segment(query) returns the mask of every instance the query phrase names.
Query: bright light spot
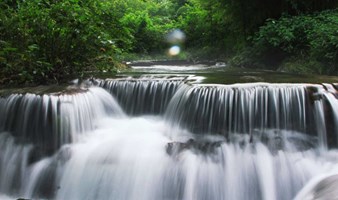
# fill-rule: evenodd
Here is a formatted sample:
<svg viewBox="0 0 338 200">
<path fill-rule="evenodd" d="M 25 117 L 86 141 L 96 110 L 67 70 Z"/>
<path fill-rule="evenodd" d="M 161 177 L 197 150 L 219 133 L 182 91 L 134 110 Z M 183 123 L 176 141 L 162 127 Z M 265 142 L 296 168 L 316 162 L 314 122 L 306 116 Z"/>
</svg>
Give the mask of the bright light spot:
<svg viewBox="0 0 338 200">
<path fill-rule="evenodd" d="M 175 56 L 179 54 L 180 52 L 180 47 L 175 45 L 176 46 L 172 46 L 169 50 L 168 52 L 170 56 Z"/>
<path fill-rule="evenodd" d="M 166 40 L 168 43 L 175 44 L 179 44 L 184 42 L 186 37 L 184 32 L 179 29 L 175 29 L 173 30 L 166 35 Z"/>
</svg>

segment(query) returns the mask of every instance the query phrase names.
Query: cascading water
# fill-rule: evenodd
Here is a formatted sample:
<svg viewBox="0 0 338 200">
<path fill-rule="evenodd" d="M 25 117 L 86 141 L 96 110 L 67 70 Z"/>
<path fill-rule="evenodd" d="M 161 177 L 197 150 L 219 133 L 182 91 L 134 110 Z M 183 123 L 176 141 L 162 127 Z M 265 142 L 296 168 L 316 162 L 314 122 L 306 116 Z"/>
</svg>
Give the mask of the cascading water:
<svg viewBox="0 0 338 200">
<path fill-rule="evenodd" d="M 188 125 L 190 129 L 195 129 L 196 131 L 206 133 L 215 132 L 227 134 L 232 132 L 237 133 L 250 133 L 256 129 L 263 130 L 267 128 L 286 129 L 305 131 L 307 116 L 307 99 L 305 91 L 306 86 L 298 85 L 247 84 L 229 86 L 219 85 L 197 85 L 182 87 L 181 89 L 172 100 L 168 110 L 167 117 L 174 120 L 173 123 L 181 126 Z"/>
<path fill-rule="evenodd" d="M 94 125 L 93 121 L 107 113 L 122 115 L 123 112 L 115 101 L 113 97 L 100 88 L 91 88 L 83 90 L 79 89 L 73 94 L 37 95 L 33 94 L 13 94 L 6 98 L 1 98 L 0 113 L 0 132 L 11 132 L 11 134 L 23 140 L 27 140 L 46 148 L 50 148 L 54 149 L 71 142 L 77 137 L 78 133 L 93 129 Z"/>
<path fill-rule="evenodd" d="M 121 79 L 99 80 L 96 81 L 98 86 L 107 89 L 118 101 L 123 109 L 129 114 L 135 115 L 148 114 L 158 114 L 164 112 L 170 100 L 184 80 L 184 78 L 180 77 L 173 77 L 175 78 L 165 79 L 166 80 L 160 79 L 148 78 L 136 79 Z"/>
<path fill-rule="evenodd" d="M 39 198 L 80 200 L 84 199 L 143 200 L 173 199 L 180 200 L 205 200 L 218 199 L 241 200 L 249 199 L 258 200 L 291 200 L 312 179 L 337 169 L 338 153 L 335 149 L 337 145 L 338 115 L 338 102 L 335 88 L 327 85 L 283 84 L 265 84 L 207 85 L 186 83 L 186 79 L 157 79 L 153 81 L 141 79 L 124 80 L 95 80 L 94 86 L 65 93 L 45 95 L 23 94 L 14 94 L 0 99 L 0 198 Z"/>
</svg>

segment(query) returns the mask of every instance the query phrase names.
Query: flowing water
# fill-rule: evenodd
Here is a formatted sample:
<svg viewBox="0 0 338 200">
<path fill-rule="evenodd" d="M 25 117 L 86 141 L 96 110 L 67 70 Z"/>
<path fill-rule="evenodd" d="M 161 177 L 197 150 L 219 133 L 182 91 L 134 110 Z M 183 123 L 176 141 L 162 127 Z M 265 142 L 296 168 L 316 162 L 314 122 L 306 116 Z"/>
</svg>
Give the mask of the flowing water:
<svg viewBox="0 0 338 200">
<path fill-rule="evenodd" d="M 338 103 L 336 86 L 329 84 L 281 84 L 253 83 L 226 85 L 201 83 L 188 76 L 178 76 L 152 77 L 146 76 L 141 78 L 99 79 L 93 80 L 83 88 L 79 87 L 66 92 L 41 95 L 31 94 L 13 94 L 0 98 L 0 199 L 14 199 L 18 198 L 74 200 L 92 199 L 133 200 L 211 200 L 215 199 L 236 200 L 289 200 L 294 198 L 309 183 L 328 174 L 335 174 L 338 170 Z"/>
</svg>

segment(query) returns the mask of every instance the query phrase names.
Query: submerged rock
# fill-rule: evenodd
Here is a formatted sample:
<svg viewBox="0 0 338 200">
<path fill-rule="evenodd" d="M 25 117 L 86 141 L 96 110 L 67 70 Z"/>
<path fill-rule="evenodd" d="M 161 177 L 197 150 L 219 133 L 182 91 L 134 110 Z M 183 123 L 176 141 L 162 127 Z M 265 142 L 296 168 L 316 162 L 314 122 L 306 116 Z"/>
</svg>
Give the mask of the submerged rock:
<svg viewBox="0 0 338 200">
<path fill-rule="evenodd" d="M 243 76 L 239 78 L 245 82 L 262 82 L 265 80 L 261 77 L 257 76 Z"/>
<path fill-rule="evenodd" d="M 314 189 L 314 198 L 312 199 L 331 200 L 338 200 L 338 175 L 334 175 L 327 178 L 318 183 L 316 187 Z"/>
<path fill-rule="evenodd" d="M 295 198 L 295 200 L 338 200 L 338 175 L 333 175 L 323 179 L 312 185 L 312 187 L 304 187 L 304 188 Z"/>
</svg>

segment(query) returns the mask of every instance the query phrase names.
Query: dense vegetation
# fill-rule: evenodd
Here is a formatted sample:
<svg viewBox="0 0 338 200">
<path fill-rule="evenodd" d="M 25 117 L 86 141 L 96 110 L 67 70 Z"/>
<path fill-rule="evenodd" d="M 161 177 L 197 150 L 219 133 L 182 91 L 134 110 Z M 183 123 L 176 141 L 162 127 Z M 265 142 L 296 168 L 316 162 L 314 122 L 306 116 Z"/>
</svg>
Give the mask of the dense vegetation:
<svg viewBox="0 0 338 200">
<path fill-rule="evenodd" d="M 111 2 L 93 1 L 84 2 L 75 0 L 63 1 L 47 1 L 43 0 L 21 1 L 13 1 L 9 0 L 0 4 L 2 10 L 0 20 L 0 58 L 2 81 L 27 82 L 45 82 L 53 80 L 58 81 L 75 74 L 80 75 L 85 71 L 94 67 L 112 69 L 115 63 L 114 55 L 120 52 L 123 46 L 128 46 L 130 34 L 125 31 L 114 8 L 115 5 Z"/>
<path fill-rule="evenodd" d="M 242 53 L 232 60 L 238 64 L 243 65 L 259 66 L 264 68 L 277 69 L 277 67 L 282 70 L 294 72 L 328 74 L 338 74 L 338 9 L 311 14 L 302 14 L 298 16 L 284 16 L 277 20 L 269 19 L 251 38 L 252 46 L 246 48 Z"/>
<path fill-rule="evenodd" d="M 262 0 L 245 1 L 241 0 L 95 0 L 2 0 L 0 4 L 0 83 L 39 83 L 58 82 L 74 76 L 81 76 L 85 71 L 96 70 L 115 71 L 121 61 L 139 55 L 163 54 L 170 45 L 165 39 L 165 35 L 176 28 L 182 30 L 186 36 L 185 42 L 181 41 L 173 42 L 186 50 L 181 57 L 198 59 L 219 58 L 228 58 L 233 65 L 278 69 L 299 72 L 338 74 L 338 13 L 336 0 L 278 0 L 274 1 Z"/>
</svg>

